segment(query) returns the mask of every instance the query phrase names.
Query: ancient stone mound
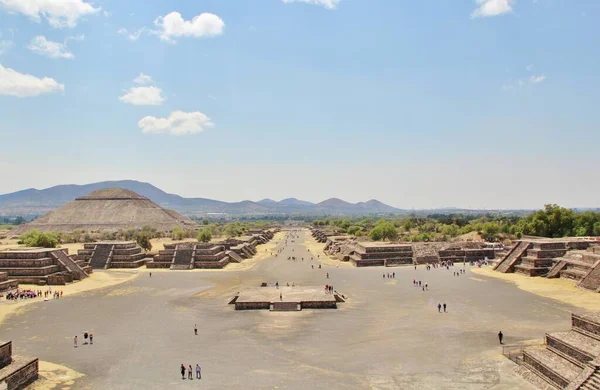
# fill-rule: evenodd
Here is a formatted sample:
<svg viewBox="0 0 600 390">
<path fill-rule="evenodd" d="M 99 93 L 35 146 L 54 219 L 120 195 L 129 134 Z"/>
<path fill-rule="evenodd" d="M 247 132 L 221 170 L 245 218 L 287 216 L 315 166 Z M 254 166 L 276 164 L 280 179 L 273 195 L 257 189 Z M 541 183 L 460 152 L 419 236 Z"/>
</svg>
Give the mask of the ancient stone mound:
<svg viewBox="0 0 600 390">
<path fill-rule="evenodd" d="M 25 357 L 12 355 L 12 341 L 5 342 L 0 340 L 0 389 L 14 390 L 26 388 L 30 384 L 38 379 L 38 358 Z"/>
<path fill-rule="evenodd" d="M 42 216 L 33 222 L 21 226 L 14 230 L 14 234 L 20 234 L 33 229 L 44 231 L 60 231 L 67 232 L 75 230 L 95 231 L 118 231 L 132 228 L 139 229 L 149 226 L 160 231 L 168 231 L 177 226 L 184 228 L 196 228 L 196 223 L 174 211 L 164 209 L 152 201 L 129 190 L 118 188 L 108 188 L 94 191 Z"/>
</svg>

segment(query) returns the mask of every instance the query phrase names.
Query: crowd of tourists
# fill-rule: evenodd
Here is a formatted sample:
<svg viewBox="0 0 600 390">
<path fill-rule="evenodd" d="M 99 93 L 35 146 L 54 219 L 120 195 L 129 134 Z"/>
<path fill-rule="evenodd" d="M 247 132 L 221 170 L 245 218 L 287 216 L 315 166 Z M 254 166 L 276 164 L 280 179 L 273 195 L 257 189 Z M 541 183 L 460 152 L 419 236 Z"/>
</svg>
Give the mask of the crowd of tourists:
<svg viewBox="0 0 600 390">
<path fill-rule="evenodd" d="M 52 291 L 50 287 L 48 290 L 42 290 L 20 289 L 9 292 L 5 295 L 6 300 L 17 300 L 41 298 L 48 298 L 51 296 L 55 299 L 60 299 L 63 295 L 63 290 L 58 290 Z M 0 298 L 4 297 L 0 293 Z"/>
</svg>

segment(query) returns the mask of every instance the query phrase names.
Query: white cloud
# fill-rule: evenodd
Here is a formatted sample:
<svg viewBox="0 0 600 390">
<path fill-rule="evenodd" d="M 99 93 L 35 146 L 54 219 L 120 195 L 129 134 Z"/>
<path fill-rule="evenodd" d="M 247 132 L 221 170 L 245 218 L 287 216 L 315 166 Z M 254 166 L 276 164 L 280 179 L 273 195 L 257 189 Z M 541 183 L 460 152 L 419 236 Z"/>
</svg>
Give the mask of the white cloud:
<svg viewBox="0 0 600 390">
<path fill-rule="evenodd" d="M 328 9 L 334 9 L 339 4 L 341 0 L 283 0 L 284 3 L 291 3 L 298 2 L 322 6 Z"/>
<path fill-rule="evenodd" d="M 158 17 L 153 23 L 159 30 L 154 32 L 158 34 L 162 40 L 171 41 L 179 37 L 210 37 L 222 34 L 224 29 L 225 24 L 219 16 L 209 13 L 203 13 L 194 17 L 189 21 L 184 20 L 179 12 L 172 12 L 166 15 Z"/>
<path fill-rule="evenodd" d="M 537 84 L 542 82 L 545 81 L 546 78 L 544 74 L 536 76 L 535 75 L 530 77 L 529 80 L 532 83 Z"/>
<path fill-rule="evenodd" d="M 47 40 L 45 37 L 40 35 L 33 38 L 28 46 L 28 49 L 38 54 L 46 56 L 52 58 L 56 59 L 61 58 L 72 59 L 75 57 L 72 52 L 71 53 L 67 47 L 66 42 L 64 43 L 55 42 Z"/>
<path fill-rule="evenodd" d="M 46 93 L 64 91 L 64 85 L 57 83 L 54 79 L 46 77 L 42 78 L 39 78 L 32 75 L 19 73 L 12 69 L 4 67 L 0 64 L 0 95 L 7 95 L 19 97 L 26 97 L 37 96 Z"/>
<path fill-rule="evenodd" d="M 121 35 L 125 35 L 130 41 L 135 41 L 139 39 L 143 33 L 150 32 L 150 30 L 146 28 L 142 28 L 136 31 L 131 32 L 124 28 L 120 28 L 117 32 Z"/>
<path fill-rule="evenodd" d="M 496 16 L 512 12 L 514 4 L 516 0 L 475 0 L 479 8 L 475 9 L 471 15 L 472 18 L 483 17 L 489 17 Z"/>
<path fill-rule="evenodd" d="M 2 6 L 10 12 L 16 12 L 21 13 L 29 17 L 35 21 L 40 22 L 43 16 L 52 27 L 60 28 L 67 27 L 72 28 L 76 26 L 79 19 L 87 15 L 90 15 L 100 11 L 100 8 L 95 8 L 89 3 L 87 3 L 82 0 L 0 0 L 0 6 Z"/>
<path fill-rule="evenodd" d="M 166 118 L 159 118 L 151 116 L 147 116 L 141 119 L 138 124 L 143 133 L 169 134 L 174 135 L 179 135 L 194 134 L 203 132 L 206 128 L 210 128 L 214 126 L 209 117 L 200 112 L 192 112 L 174 111 Z"/>
<path fill-rule="evenodd" d="M 143 73 L 141 73 L 132 81 L 136 84 L 141 85 L 151 84 L 154 82 L 150 76 Z"/>
<path fill-rule="evenodd" d="M 526 67 L 527 72 L 528 71 L 532 71 L 534 69 L 534 65 L 532 64 L 528 65 Z"/>
<path fill-rule="evenodd" d="M 127 91 L 124 95 L 118 98 L 123 102 L 134 105 L 160 105 L 166 100 L 162 95 L 162 89 L 152 86 L 148 87 L 133 87 Z"/>
<path fill-rule="evenodd" d="M 510 80 L 503 85 L 503 89 L 507 90 L 514 89 L 520 87 L 522 87 L 528 84 L 538 84 L 544 82 L 546 78 L 544 74 L 536 76 L 535 75 L 525 79 Z"/>
</svg>

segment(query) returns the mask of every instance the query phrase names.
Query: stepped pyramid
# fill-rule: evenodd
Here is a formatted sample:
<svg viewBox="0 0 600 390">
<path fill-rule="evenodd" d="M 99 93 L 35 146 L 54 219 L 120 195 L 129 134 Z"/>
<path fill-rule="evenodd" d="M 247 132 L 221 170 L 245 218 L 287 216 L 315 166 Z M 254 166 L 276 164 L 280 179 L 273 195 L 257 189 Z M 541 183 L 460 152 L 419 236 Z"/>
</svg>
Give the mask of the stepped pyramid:
<svg viewBox="0 0 600 390">
<path fill-rule="evenodd" d="M 600 390 L 600 312 L 590 314 L 572 314 L 572 327 L 571 331 L 547 333 L 545 337 L 545 348 L 541 349 L 532 348 L 523 350 L 522 356 L 517 358 L 516 362 L 521 366 L 518 372 L 526 378 L 533 374 L 544 382 L 546 388 L 574 390 L 578 389 L 591 390 Z"/>
<path fill-rule="evenodd" d="M 196 223 L 174 211 L 165 209 L 148 199 L 130 190 L 119 188 L 109 188 L 94 191 L 44 215 L 33 222 L 20 226 L 12 231 L 17 235 L 33 229 L 44 231 L 56 231 L 69 232 L 77 229 L 94 232 L 99 231 L 118 231 L 132 228 L 139 229 L 148 226 L 161 231 L 168 231 L 177 226 L 185 229 L 198 227 Z"/>
</svg>

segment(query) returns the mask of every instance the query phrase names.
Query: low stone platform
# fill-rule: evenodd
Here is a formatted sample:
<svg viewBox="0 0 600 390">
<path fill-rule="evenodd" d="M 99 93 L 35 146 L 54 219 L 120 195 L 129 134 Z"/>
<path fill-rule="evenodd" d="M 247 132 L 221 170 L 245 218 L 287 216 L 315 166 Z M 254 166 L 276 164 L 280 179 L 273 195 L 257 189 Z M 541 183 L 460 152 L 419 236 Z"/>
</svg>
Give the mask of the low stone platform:
<svg viewBox="0 0 600 390">
<path fill-rule="evenodd" d="M 6 342 L 0 341 L 0 389 L 12 390 L 23 389 L 38 378 L 38 359 L 29 357 L 15 356 L 12 355 L 12 344 L 10 341 Z"/>
<path fill-rule="evenodd" d="M 343 298 L 338 293 L 330 294 L 326 293 L 324 287 L 305 287 L 293 286 L 295 287 L 280 286 L 279 288 L 273 287 L 260 287 L 248 289 L 243 291 L 229 303 L 235 304 L 235 310 L 260 310 L 283 311 L 298 311 L 304 309 L 336 309 L 338 300 L 343 302 Z M 280 300 L 280 293 L 282 297 Z"/>
</svg>

